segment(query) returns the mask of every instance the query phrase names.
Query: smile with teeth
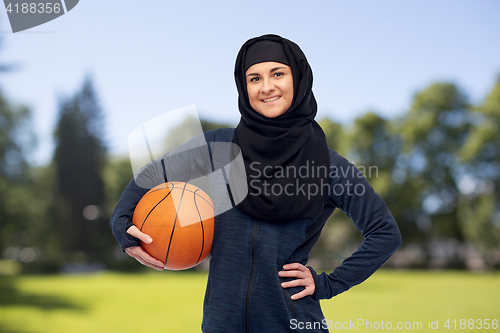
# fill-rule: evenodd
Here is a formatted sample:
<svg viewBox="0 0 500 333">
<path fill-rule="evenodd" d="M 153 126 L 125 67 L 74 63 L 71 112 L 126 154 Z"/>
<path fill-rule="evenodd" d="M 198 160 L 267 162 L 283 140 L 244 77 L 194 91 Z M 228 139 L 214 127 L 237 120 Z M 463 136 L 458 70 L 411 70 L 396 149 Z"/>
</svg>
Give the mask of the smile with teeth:
<svg viewBox="0 0 500 333">
<path fill-rule="evenodd" d="M 282 96 L 277 96 L 267 99 L 266 99 L 261 100 L 265 103 L 272 102 L 280 98 Z"/>
</svg>

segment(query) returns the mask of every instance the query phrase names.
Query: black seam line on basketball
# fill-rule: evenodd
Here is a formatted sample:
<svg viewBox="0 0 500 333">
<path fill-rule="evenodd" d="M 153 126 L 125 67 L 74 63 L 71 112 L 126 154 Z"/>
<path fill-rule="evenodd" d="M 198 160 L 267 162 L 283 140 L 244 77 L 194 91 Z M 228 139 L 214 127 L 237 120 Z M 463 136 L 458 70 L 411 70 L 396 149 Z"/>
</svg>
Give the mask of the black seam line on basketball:
<svg viewBox="0 0 500 333">
<path fill-rule="evenodd" d="M 214 209 L 214 207 L 213 202 L 209 201 L 202 196 L 201 195 L 197 195 L 207 203 L 209 204 L 212 209 Z M 195 193 L 196 191 L 200 191 L 208 196 L 205 192 L 198 188 L 195 190 L 194 191 L 190 189 L 186 188 L 184 188 L 184 190 L 191 193 Z M 175 188 L 175 184 L 174 186 L 173 182 L 169 182 L 172 186 L 173 187 L 169 189 L 171 190 Z M 192 185 L 192 184 L 187 183 L 187 184 Z"/>
<path fill-rule="evenodd" d="M 213 209 L 214 209 L 213 203 L 207 200 L 207 199 L 200 195 L 197 196 L 199 197 L 203 200 Z M 189 191 L 189 192 L 194 193 L 199 190 L 199 189 L 194 192 Z"/>
<path fill-rule="evenodd" d="M 163 189 L 151 189 L 151 190 L 147 192 L 144 196 L 146 196 L 161 190 Z"/>
<path fill-rule="evenodd" d="M 201 251 L 199 257 L 196 262 L 197 265 L 199 263 L 203 253 L 204 249 L 204 231 L 203 220 L 202 218 L 196 202 L 196 198 L 197 196 L 196 192 L 200 190 L 196 190 L 194 193 L 194 200 L 195 205 L 199 218 L 201 226 L 202 236 L 202 244 Z"/>
<path fill-rule="evenodd" d="M 213 203 L 212 203 L 200 195 L 197 195 L 207 203 L 209 204 L 212 209 L 214 209 Z M 206 193 L 199 189 L 198 189 L 194 191 L 193 191 L 189 189 L 185 189 L 185 191 L 192 193 L 195 193 L 197 191 L 202 191 L 205 195 Z"/>
<path fill-rule="evenodd" d="M 144 194 L 143 198 L 144 197 L 153 193 L 158 192 L 156 191 L 166 190 L 166 189 L 170 190 L 172 189 L 169 185 L 167 188 L 167 186 L 159 188 L 155 188 L 161 185 L 167 185 L 165 184 L 160 184 L 155 187 L 151 189 L 145 194 Z"/>
<path fill-rule="evenodd" d="M 181 205 L 184 193 L 185 188 L 187 184 L 186 182 L 184 185 L 183 193 L 182 191 L 181 197 L 179 202 L 178 207 L 176 210 L 176 215 L 171 233 L 170 239 L 167 251 L 165 260 L 165 264 L 164 268 L 168 267 L 167 266 L 167 262 L 172 241 L 174 232 L 178 217 L 178 215 Z M 173 185 L 174 187 L 175 189 L 175 185 Z M 175 206 L 175 201 L 174 204 Z"/>
<path fill-rule="evenodd" d="M 143 227 L 146 222 L 146 221 L 154 209 L 164 200 L 170 195 L 171 191 L 168 194 L 156 204 L 149 212 L 143 222 L 141 226 L 140 231 L 142 231 Z"/>
<path fill-rule="evenodd" d="M 214 206 L 212 202 L 207 200 L 207 199 L 200 195 L 197 195 L 202 199 L 208 204 L 209 204 L 212 209 L 214 209 Z M 153 189 L 152 189 L 143 196 L 146 196 L 155 192 L 158 191 L 168 189 L 166 188 L 160 188 L 153 191 Z M 190 189 L 185 188 L 185 191 L 187 191 L 191 193 L 196 193 L 194 192 L 200 191 L 205 194 L 207 194 L 206 193 L 199 189 L 197 189 L 194 191 Z M 175 188 L 175 186 L 172 182 L 168 183 L 172 185 L 172 188 L 168 187 L 169 190 L 171 190 Z"/>
</svg>

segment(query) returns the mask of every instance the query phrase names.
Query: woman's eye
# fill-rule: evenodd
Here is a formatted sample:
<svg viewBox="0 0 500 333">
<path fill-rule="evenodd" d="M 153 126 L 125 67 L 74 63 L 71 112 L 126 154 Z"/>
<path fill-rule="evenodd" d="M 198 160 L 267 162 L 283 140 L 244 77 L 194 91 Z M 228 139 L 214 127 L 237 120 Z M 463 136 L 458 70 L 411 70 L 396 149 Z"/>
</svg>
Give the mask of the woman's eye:
<svg viewBox="0 0 500 333">
<path fill-rule="evenodd" d="M 250 79 L 250 82 L 255 82 L 259 80 L 259 78 L 258 77 L 254 77 Z"/>
<path fill-rule="evenodd" d="M 283 75 L 284 74 L 280 72 L 276 72 L 278 73 L 275 73 L 275 76 L 279 77 Z"/>
</svg>

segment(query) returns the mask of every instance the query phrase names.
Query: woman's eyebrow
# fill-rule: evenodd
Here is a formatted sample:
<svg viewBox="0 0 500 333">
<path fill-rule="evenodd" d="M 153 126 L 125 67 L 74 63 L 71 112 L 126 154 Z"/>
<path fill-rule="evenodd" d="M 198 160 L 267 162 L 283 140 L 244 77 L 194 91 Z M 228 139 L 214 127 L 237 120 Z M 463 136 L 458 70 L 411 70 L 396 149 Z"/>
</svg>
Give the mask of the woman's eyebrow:
<svg viewBox="0 0 500 333">
<path fill-rule="evenodd" d="M 283 66 L 280 66 L 276 67 L 270 70 L 270 73 L 272 73 L 278 70 L 282 69 L 286 69 L 287 68 Z M 258 73 L 250 73 L 246 75 L 248 76 L 246 77 L 253 76 L 260 76 L 260 74 Z"/>
<path fill-rule="evenodd" d="M 278 70 L 282 69 L 286 69 L 286 67 L 282 66 L 278 66 L 280 67 L 276 67 L 270 70 L 270 73 L 272 73 Z"/>
</svg>

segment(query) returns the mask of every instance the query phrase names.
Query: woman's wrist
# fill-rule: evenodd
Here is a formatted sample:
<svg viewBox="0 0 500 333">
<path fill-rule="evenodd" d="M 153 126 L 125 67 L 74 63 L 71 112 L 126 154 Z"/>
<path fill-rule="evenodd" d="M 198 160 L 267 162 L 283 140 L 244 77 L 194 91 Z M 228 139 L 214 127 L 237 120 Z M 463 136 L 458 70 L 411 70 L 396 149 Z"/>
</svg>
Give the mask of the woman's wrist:
<svg viewBox="0 0 500 333">
<path fill-rule="evenodd" d="M 315 299 L 320 299 L 316 296 L 318 295 L 319 283 L 318 275 L 312 267 L 308 266 L 306 266 L 310 271 L 313 278 L 314 279 L 315 289 L 312 295 L 311 296 Z"/>
</svg>

